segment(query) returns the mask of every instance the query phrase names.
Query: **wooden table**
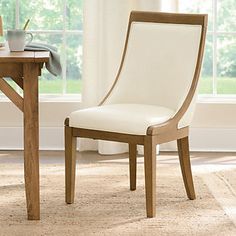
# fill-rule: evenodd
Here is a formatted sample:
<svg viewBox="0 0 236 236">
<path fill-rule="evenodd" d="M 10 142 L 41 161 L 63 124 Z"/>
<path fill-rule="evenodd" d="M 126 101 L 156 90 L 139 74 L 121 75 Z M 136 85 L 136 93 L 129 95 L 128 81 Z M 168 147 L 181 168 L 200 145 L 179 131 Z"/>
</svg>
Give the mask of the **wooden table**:
<svg viewBox="0 0 236 236">
<path fill-rule="evenodd" d="M 24 120 L 24 166 L 25 186 L 27 207 L 28 219 L 31 220 L 40 220 L 40 207 L 39 184 L 39 128 L 38 105 L 38 76 L 40 76 L 43 64 L 49 60 L 49 52 L 31 52 L 33 51 L 11 53 L 6 49 L 0 49 L 0 90 L 23 112 Z M 3 77 L 10 77 L 23 91 L 23 97 L 16 92 L 7 82 Z"/>
</svg>

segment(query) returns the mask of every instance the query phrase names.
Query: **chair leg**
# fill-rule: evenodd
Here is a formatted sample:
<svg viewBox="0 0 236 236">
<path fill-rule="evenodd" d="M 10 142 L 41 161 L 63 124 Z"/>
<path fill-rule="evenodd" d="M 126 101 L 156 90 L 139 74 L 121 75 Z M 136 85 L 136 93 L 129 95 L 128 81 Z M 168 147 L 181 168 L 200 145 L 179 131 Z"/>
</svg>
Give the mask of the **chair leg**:
<svg viewBox="0 0 236 236">
<path fill-rule="evenodd" d="M 187 195 L 190 200 L 194 200 L 196 197 L 195 198 L 195 193 L 192 175 L 191 169 L 190 156 L 189 151 L 189 147 L 188 136 L 177 140 L 178 150 L 180 163 L 182 174 Z"/>
<path fill-rule="evenodd" d="M 72 128 L 66 125 L 65 126 L 65 174 L 66 194 L 66 199 L 65 199 L 67 204 L 71 204 L 74 203 L 75 184 L 76 166 L 76 137 L 73 137 L 72 132 Z"/>
<path fill-rule="evenodd" d="M 129 164 L 130 180 L 130 190 L 132 191 L 136 190 L 136 175 L 137 159 L 137 145 L 135 144 L 129 144 Z"/>
<path fill-rule="evenodd" d="M 156 211 L 156 146 L 153 140 L 152 136 L 146 136 L 144 142 L 144 159 L 145 175 L 145 179 L 146 199 L 146 207 L 147 217 L 151 218 L 156 216 Z"/>
</svg>

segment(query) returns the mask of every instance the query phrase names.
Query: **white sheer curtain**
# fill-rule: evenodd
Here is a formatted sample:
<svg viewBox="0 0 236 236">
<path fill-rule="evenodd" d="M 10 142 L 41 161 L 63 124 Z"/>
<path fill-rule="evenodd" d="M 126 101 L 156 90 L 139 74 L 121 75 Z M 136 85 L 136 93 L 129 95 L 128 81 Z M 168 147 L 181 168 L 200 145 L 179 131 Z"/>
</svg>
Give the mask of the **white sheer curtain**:
<svg viewBox="0 0 236 236">
<path fill-rule="evenodd" d="M 83 46 L 83 80 L 82 103 L 84 108 L 87 107 L 96 106 L 106 94 L 111 86 L 116 76 L 120 63 L 124 45 L 130 12 L 133 10 L 154 11 L 167 11 L 176 10 L 177 4 L 177 0 L 97 0 L 84 0 L 84 15 Z M 126 152 L 128 148 L 127 144 L 113 143 L 115 142 L 96 141 L 81 139 L 80 142 L 80 150 L 97 150 L 102 154 L 112 154 Z"/>
</svg>

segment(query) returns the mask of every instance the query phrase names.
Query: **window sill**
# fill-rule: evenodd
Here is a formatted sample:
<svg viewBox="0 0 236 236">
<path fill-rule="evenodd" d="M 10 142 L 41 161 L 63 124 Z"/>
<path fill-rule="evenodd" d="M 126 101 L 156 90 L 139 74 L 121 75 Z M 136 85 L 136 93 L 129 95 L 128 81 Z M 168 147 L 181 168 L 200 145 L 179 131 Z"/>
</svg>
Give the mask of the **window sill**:
<svg viewBox="0 0 236 236">
<path fill-rule="evenodd" d="M 61 103 L 69 102 L 71 103 L 75 102 L 77 103 L 81 103 L 81 94 L 69 94 L 65 95 L 55 94 L 41 94 L 39 97 L 40 104 L 41 103 L 48 103 L 46 102 L 53 103 Z M 0 95 L 0 102 L 10 102 L 10 100 L 4 95 Z"/>
<path fill-rule="evenodd" d="M 197 102 L 197 103 L 206 104 L 236 104 L 236 95 L 198 95 Z"/>
<path fill-rule="evenodd" d="M 81 98 L 81 94 L 69 94 L 65 95 L 55 94 L 41 94 L 39 98 L 40 102 L 43 103 L 81 103 L 82 99 Z M 199 95 L 197 99 L 197 103 L 204 104 L 236 104 L 236 96 L 234 95 Z M 0 103 L 3 102 L 10 102 L 10 100 L 4 95 L 0 95 Z"/>
<path fill-rule="evenodd" d="M 81 102 L 81 94 L 69 94 L 65 95 L 55 94 L 41 94 L 39 100 L 40 98 L 40 102 Z"/>
</svg>

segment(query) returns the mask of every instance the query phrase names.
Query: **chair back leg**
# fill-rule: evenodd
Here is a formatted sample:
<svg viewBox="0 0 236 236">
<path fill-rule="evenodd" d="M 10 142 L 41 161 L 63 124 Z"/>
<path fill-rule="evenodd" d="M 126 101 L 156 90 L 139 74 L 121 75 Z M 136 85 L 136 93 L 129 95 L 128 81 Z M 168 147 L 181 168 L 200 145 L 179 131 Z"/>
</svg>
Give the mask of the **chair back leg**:
<svg viewBox="0 0 236 236">
<path fill-rule="evenodd" d="M 196 198 L 195 193 L 192 175 L 190 159 L 189 148 L 188 136 L 177 140 L 178 151 L 181 169 L 185 187 L 187 194 L 187 195 L 190 200 L 194 200 Z"/>
<path fill-rule="evenodd" d="M 156 211 L 156 146 L 153 140 L 153 136 L 150 136 L 146 135 L 144 141 L 144 159 L 145 179 L 146 200 L 146 207 L 147 217 L 151 218 L 156 216 Z"/>
<path fill-rule="evenodd" d="M 130 190 L 132 191 L 136 190 L 136 180 L 137 158 L 137 145 L 135 144 L 129 144 L 129 165 L 130 181 Z"/>
</svg>

